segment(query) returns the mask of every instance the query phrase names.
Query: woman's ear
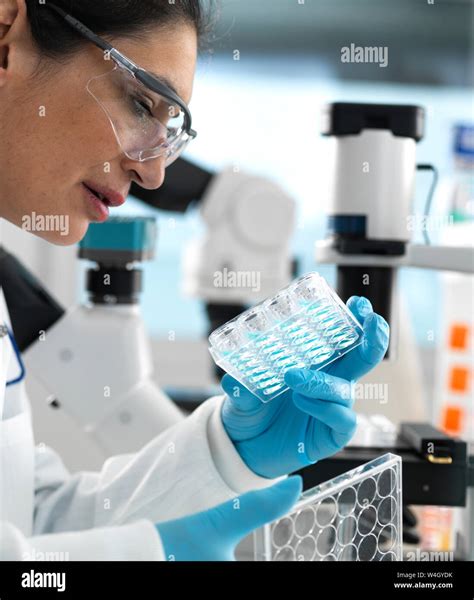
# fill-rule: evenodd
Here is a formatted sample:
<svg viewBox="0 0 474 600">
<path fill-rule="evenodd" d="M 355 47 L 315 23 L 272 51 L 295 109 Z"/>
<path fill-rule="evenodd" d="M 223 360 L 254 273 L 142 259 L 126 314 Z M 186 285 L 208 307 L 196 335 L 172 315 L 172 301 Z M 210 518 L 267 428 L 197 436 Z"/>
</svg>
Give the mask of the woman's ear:
<svg viewBox="0 0 474 600">
<path fill-rule="evenodd" d="M 0 0 L 0 88 L 5 81 L 6 71 L 8 66 L 9 44 L 6 39 L 9 32 L 14 24 L 16 19 L 23 16 L 26 20 L 27 10 L 25 0 Z"/>
<path fill-rule="evenodd" d="M 10 27 L 13 23 L 18 12 L 19 6 L 19 2 L 16 0 L 1 0 L 0 5 L 0 39 L 2 39 Z M 24 5 L 23 0 L 20 2 Z"/>
<path fill-rule="evenodd" d="M 8 55 L 9 49 L 7 45 L 2 43 L 2 40 L 8 30 L 8 26 L 0 24 L 0 85 L 1 87 L 5 79 L 6 71 L 8 64 Z"/>
<path fill-rule="evenodd" d="M 0 85 L 2 85 L 6 69 L 8 66 L 8 46 L 2 42 L 9 30 L 18 12 L 18 5 L 16 0 L 2 0 L 0 3 Z"/>
</svg>

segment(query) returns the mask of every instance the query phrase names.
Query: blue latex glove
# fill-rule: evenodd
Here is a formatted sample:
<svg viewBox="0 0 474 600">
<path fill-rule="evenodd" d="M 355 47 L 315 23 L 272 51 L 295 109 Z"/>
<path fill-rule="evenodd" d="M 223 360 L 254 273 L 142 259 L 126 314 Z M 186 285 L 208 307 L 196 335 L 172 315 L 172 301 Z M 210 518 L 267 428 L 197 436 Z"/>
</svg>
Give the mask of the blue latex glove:
<svg viewBox="0 0 474 600">
<path fill-rule="evenodd" d="M 288 513 L 300 496 L 302 488 L 301 476 L 293 476 L 265 489 L 249 492 L 213 508 L 193 515 L 170 521 L 157 524 L 156 527 L 161 538 L 167 560 L 188 561 L 235 561 L 234 552 L 239 542 L 252 531 Z"/>
<path fill-rule="evenodd" d="M 322 370 L 292 369 L 286 372 L 285 381 L 291 389 L 265 404 L 228 374 L 223 377 L 222 386 L 227 396 L 222 408 L 222 420 L 225 428 L 240 455 L 249 468 L 259 475 L 270 478 L 288 474 L 337 452 L 349 442 L 356 429 L 356 416 L 353 410 L 353 382 L 374 368 L 382 359 L 388 347 L 389 326 L 382 317 L 374 313 L 371 304 L 367 299 L 355 296 L 349 299 L 347 305 L 363 327 L 363 342 L 355 349 Z"/>
</svg>

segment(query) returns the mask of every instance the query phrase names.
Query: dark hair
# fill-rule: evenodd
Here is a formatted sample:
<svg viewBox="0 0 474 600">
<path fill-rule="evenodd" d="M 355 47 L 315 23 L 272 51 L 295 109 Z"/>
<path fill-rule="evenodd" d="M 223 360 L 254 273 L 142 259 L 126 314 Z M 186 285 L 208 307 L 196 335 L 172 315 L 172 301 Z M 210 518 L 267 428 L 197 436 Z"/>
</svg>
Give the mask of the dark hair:
<svg viewBox="0 0 474 600">
<path fill-rule="evenodd" d="M 50 0 L 55 4 L 82 22 L 98 35 L 111 36 L 125 36 L 138 38 L 155 27 L 172 25 L 182 23 L 188 23 L 195 27 L 199 37 L 201 47 L 206 43 L 211 29 L 212 1 L 197 0 L 127 0 Z M 42 57 L 55 59 L 68 58 L 89 42 L 78 34 L 47 5 L 48 0 L 44 2 L 37 0 L 26 0 L 27 12 L 33 39 Z"/>
</svg>

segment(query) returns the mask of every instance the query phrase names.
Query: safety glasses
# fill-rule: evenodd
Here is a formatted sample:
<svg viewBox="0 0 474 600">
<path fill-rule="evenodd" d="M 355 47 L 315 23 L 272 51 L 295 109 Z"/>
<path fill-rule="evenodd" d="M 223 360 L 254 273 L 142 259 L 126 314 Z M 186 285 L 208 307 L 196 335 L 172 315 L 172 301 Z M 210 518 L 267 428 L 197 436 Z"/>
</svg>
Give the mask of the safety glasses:
<svg viewBox="0 0 474 600">
<path fill-rule="evenodd" d="M 173 163 L 197 134 L 192 128 L 192 118 L 186 103 L 171 89 L 154 75 L 139 67 L 102 38 L 95 34 L 83 24 L 57 6 L 48 2 L 48 6 L 58 14 L 79 33 L 104 51 L 107 58 L 113 61 L 114 67 L 111 71 L 93 78 L 87 83 L 87 90 L 102 108 L 109 120 L 119 145 L 128 158 L 141 162 L 165 156 L 166 167 Z"/>
</svg>

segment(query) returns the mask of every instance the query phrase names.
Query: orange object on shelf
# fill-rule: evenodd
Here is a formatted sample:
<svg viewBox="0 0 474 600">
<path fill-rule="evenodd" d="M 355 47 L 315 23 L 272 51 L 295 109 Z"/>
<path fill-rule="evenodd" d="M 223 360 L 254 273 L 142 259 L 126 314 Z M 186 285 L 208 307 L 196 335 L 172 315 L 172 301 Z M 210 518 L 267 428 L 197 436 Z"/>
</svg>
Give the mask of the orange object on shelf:
<svg viewBox="0 0 474 600">
<path fill-rule="evenodd" d="M 450 376 L 449 387 L 451 391 L 460 392 L 466 392 L 468 387 L 468 377 L 469 373 L 467 367 L 453 367 Z"/>
<path fill-rule="evenodd" d="M 469 329 L 468 325 L 460 324 L 454 324 L 451 328 L 450 334 L 449 345 L 451 349 L 458 350 L 467 350 L 468 341 Z"/>
<path fill-rule="evenodd" d="M 448 405 L 444 407 L 442 418 L 442 427 L 445 432 L 451 434 L 458 434 L 462 431 L 463 427 L 464 415 L 464 410 L 458 406 Z"/>
</svg>

